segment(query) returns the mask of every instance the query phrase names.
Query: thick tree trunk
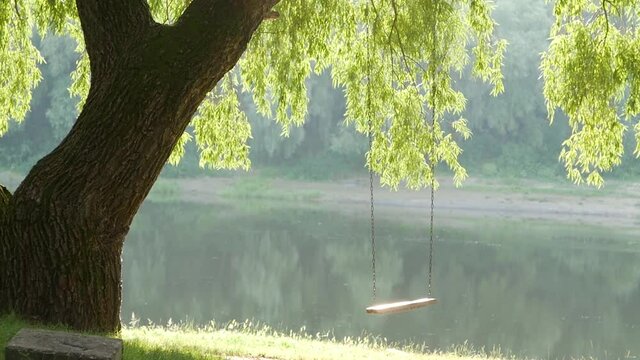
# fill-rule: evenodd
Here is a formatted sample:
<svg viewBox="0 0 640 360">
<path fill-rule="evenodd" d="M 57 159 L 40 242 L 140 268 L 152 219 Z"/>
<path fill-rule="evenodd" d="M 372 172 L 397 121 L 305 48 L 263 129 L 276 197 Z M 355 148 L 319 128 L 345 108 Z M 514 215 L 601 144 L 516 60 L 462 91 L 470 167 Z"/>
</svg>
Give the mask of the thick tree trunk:
<svg viewBox="0 0 640 360">
<path fill-rule="evenodd" d="M 152 20 L 145 0 L 78 0 L 77 4 L 91 63 L 92 85 L 86 104 L 70 133 L 55 150 L 37 163 L 13 195 L 0 190 L 0 312 L 13 311 L 27 318 L 50 323 L 62 323 L 81 330 L 115 331 L 120 327 L 119 315 L 121 298 L 120 258 L 124 239 L 135 214 L 154 183 L 177 141 L 204 97 L 236 63 L 258 25 L 274 4 L 275 0 L 194 0 L 176 25 L 171 27 L 155 24 Z"/>
</svg>

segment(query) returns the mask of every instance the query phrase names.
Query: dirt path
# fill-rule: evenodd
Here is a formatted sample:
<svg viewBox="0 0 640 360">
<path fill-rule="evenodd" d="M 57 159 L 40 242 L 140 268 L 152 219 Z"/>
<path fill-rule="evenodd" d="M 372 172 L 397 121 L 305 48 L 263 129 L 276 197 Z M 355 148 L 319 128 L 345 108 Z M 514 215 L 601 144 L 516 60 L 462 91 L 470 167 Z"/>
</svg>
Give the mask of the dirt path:
<svg viewBox="0 0 640 360">
<path fill-rule="evenodd" d="M 456 188 L 446 179 L 436 193 L 436 210 L 439 217 L 459 217 L 488 218 L 495 217 L 519 219 L 536 219 L 611 225 L 633 228 L 640 228 L 640 183 L 622 183 L 608 182 L 608 188 L 601 190 L 571 185 L 559 185 L 547 183 L 524 181 L 514 185 L 506 185 L 489 181 L 473 180 L 465 182 L 464 188 Z M 300 205 L 316 206 L 321 205 L 348 212 L 367 212 L 369 208 L 369 188 L 367 179 L 352 179 L 338 182 L 303 182 L 279 180 L 268 181 L 266 186 L 271 190 L 289 193 L 305 193 L 314 195 L 311 199 L 299 200 Z M 428 210 L 430 194 L 428 189 L 419 192 L 401 189 L 397 192 L 375 186 L 376 211 L 381 213 L 390 212 L 418 216 L 424 216 Z M 177 181 L 182 191 L 182 198 L 187 201 L 210 203 L 224 201 L 223 195 L 242 181 L 246 181 L 247 177 L 237 178 L 211 178 L 181 179 Z"/>
</svg>

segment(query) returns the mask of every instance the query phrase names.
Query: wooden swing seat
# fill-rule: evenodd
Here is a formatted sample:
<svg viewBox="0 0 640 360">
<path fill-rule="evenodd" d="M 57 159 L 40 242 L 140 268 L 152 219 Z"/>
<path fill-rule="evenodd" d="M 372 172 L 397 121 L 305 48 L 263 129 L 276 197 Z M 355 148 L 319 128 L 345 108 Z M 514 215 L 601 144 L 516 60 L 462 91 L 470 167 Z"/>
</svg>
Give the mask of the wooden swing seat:
<svg viewBox="0 0 640 360">
<path fill-rule="evenodd" d="M 374 305 L 366 308 L 366 312 L 369 314 L 383 314 L 398 313 L 412 310 L 423 307 L 429 305 L 437 303 L 437 300 L 434 298 L 422 298 L 414 300 L 408 301 L 404 301 L 382 304 Z"/>
</svg>

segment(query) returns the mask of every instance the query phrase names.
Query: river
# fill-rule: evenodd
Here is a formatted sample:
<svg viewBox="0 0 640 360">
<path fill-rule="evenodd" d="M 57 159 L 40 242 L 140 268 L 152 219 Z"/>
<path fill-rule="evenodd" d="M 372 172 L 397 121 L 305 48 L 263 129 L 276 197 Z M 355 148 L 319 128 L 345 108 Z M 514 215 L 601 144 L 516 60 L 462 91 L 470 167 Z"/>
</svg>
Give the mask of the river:
<svg viewBox="0 0 640 360">
<path fill-rule="evenodd" d="M 423 343 L 431 349 L 444 350 L 462 344 L 487 351 L 495 349 L 518 356 L 555 359 L 579 356 L 614 359 L 640 355 L 640 236 L 628 229 L 562 221 L 477 217 L 436 217 L 432 292 L 440 303 L 408 313 L 382 316 L 365 314 L 364 308 L 372 303 L 371 249 L 368 212 L 346 214 L 326 207 L 300 206 L 286 202 L 247 200 L 205 204 L 184 203 L 144 204 L 125 243 L 123 259 L 123 319 L 126 323 L 133 313 L 144 322 L 190 321 L 196 324 L 249 319 L 283 330 L 304 328 L 307 333 L 331 333 L 337 337 L 369 335 L 383 337 L 391 341 Z M 376 226 L 376 260 L 378 301 L 408 299 L 426 296 L 428 250 L 426 217 L 389 212 L 377 217 Z"/>
</svg>

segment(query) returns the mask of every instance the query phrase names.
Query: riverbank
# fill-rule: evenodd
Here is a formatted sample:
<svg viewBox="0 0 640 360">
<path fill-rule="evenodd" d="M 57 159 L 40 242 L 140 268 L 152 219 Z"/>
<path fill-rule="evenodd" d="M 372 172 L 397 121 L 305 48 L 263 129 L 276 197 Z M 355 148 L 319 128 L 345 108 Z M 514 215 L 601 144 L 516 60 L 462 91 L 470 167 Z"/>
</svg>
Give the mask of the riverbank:
<svg viewBox="0 0 640 360">
<path fill-rule="evenodd" d="M 188 326 L 172 325 L 165 327 L 125 327 L 118 336 L 124 340 L 123 360 L 193 360 L 216 359 L 245 360 L 295 359 L 299 360 L 346 359 L 437 360 L 497 360 L 502 358 L 498 355 L 488 355 L 463 348 L 455 349 L 449 352 L 426 353 L 420 352 L 418 348 L 398 347 L 379 339 L 345 339 L 341 341 L 321 336 L 314 336 L 291 333 L 286 335 L 277 333 L 265 327 L 260 328 L 248 323 L 231 323 L 221 328 L 213 326 L 197 329 Z M 0 360 L 4 360 L 4 348 L 11 337 L 22 327 L 42 327 L 30 325 L 11 316 L 0 317 Z"/>
<path fill-rule="evenodd" d="M 636 228 L 640 223 L 640 183 L 620 182 L 609 181 L 605 188 L 599 190 L 591 187 L 526 180 L 499 181 L 482 179 L 470 179 L 460 188 L 456 188 L 449 179 L 444 179 L 435 195 L 435 214 L 441 219 L 470 218 L 491 218 L 533 220 L 547 220 L 568 223 L 583 223 L 631 228 Z M 321 206 L 348 213 L 368 213 L 370 199 L 368 179 L 360 178 L 331 182 L 303 182 L 264 178 L 257 176 L 242 176 L 229 178 L 161 179 L 161 182 L 171 182 L 177 191 L 176 197 L 183 202 L 210 203 L 261 200 L 296 202 L 298 206 Z M 430 206 L 430 190 L 413 191 L 402 188 L 396 191 L 381 187 L 376 182 L 374 189 L 376 212 L 382 215 L 388 213 L 416 218 L 424 217 Z"/>
<path fill-rule="evenodd" d="M 445 221 L 460 218 L 485 219 L 496 218 L 518 220 L 538 220 L 612 226 L 620 228 L 638 228 L 640 224 L 640 182 L 608 181 L 602 189 L 575 185 L 569 182 L 547 182 L 523 179 L 508 179 L 502 180 L 475 178 L 468 179 L 461 188 L 456 188 L 448 178 L 442 178 L 435 197 L 435 210 L 439 219 Z M 209 204 L 257 201 L 263 200 L 287 202 L 291 205 L 307 207 L 324 207 L 347 213 L 368 213 L 370 199 L 368 178 L 355 178 L 337 181 L 308 182 L 279 179 L 252 173 L 244 173 L 233 177 L 159 178 L 147 200 L 154 202 L 172 202 L 177 201 Z M 374 186 L 374 196 L 377 214 L 402 215 L 410 219 L 424 217 L 430 206 L 430 189 L 415 191 L 401 188 L 396 191 L 380 187 L 377 182 Z M 0 183 L 13 190 L 23 178 L 20 174 L 9 172 L 0 172 Z"/>
</svg>

